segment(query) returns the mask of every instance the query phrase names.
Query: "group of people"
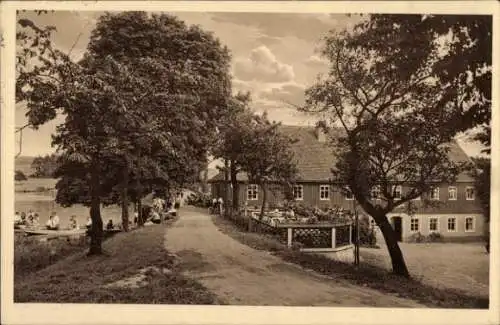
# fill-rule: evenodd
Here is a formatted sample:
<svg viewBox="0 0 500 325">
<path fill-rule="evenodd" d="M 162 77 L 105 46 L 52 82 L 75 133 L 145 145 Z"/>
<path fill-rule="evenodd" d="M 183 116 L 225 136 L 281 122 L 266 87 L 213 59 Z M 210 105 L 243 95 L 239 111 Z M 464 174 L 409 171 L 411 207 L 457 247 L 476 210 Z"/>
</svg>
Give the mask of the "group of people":
<svg viewBox="0 0 500 325">
<path fill-rule="evenodd" d="M 223 213 L 223 200 L 220 196 L 217 200 L 217 198 L 213 198 L 211 207 L 210 208 L 211 211 L 208 211 L 215 214 L 218 213 L 222 215 Z"/>
<path fill-rule="evenodd" d="M 17 227 L 21 226 L 34 227 L 38 227 L 39 225 L 39 217 L 38 213 L 35 213 L 31 210 L 30 209 L 27 215 L 25 212 L 18 213 L 20 212 L 16 212 L 14 218 L 14 226 Z"/>
<path fill-rule="evenodd" d="M 18 228 L 22 226 L 29 228 L 40 228 L 40 221 L 39 214 L 35 212 L 30 209 L 28 213 L 22 212 L 23 213 L 16 212 L 14 218 L 14 227 Z M 48 230 L 60 230 L 60 219 L 56 212 L 52 212 L 49 217 L 44 227 Z M 77 229 L 78 227 L 76 216 L 70 216 L 69 229 Z"/>
</svg>

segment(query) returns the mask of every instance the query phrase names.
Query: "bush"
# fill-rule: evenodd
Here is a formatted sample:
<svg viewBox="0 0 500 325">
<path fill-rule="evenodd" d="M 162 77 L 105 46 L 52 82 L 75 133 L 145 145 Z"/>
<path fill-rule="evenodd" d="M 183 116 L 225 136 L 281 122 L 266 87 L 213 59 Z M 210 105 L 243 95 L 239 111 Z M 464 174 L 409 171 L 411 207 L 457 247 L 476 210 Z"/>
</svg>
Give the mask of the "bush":
<svg viewBox="0 0 500 325">
<path fill-rule="evenodd" d="M 408 242 L 413 243 L 422 243 L 426 241 L 426 237 L 424 236 L 419 232 L 413 234 L 408 238 Z"/>
<path fill-rule="evenodd" d="M 210 195 L 203 193 L 193 193 L 188 196 L 186 200 L 186 204 L 189 205 L 199 207 L 206 208 L 210 207 L 212 203 Z"/>
<path fill-rule="evenodd" d="M 377 246 L 376 245 L 376 237 L 375 232 L 373 228 L 370 223 L 369 218 L 365 216 L 361 216 L 359 219 L 359 235 L 360 245 L 371 247 Z"/>
<path fill-rule="evenodd" d="M 427 238 L 427 241 L 430 242 L 441 242 L 443 241 L 443 237 L 442 236 L 439 232 L 431 232 Z"/>
<path fill-rule="evenodd" d="M 21 171 L 20 170 L 16 170 L 15 173 L 15 181 L 23 181 L 27 180 L 27 178 L 25 174 Z"/>
</svg>

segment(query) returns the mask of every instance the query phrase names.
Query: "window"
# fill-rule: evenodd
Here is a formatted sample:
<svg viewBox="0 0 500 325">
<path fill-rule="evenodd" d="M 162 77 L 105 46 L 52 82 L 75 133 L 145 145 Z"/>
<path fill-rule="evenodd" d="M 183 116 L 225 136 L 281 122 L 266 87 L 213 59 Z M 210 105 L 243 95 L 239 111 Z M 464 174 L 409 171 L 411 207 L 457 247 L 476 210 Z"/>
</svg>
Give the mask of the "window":
<svg viewBox="0 0 500 325">
<path fill-rule="evenodd" d="M 410 231 L 413 232 L 418 232 L 419 230 L 419 219 L 415 217 L 412 217 L 410 220 Z"/>
<path fill-rule="evenodd" d="M 452 186 L 448 187 L 448 200 L 457 200 L 457 188 Z"/>
<path fill-rule="evenodd" d="M 295 200 L 303 200 L 303 186 L 301 185 L 294 185 L 293 188 L 293 196 Z"/>
<path fill-rule="evenodd" d="M 475 230 L 475 226 L 474 217 L 466 217 L 465 220 L 465 231 L 468 232 L 474 232 Z"/>
<path fill-rule="evenodd" d="M 378 185 L 374 186 L 373 185 L 371 192 L 371 196 L 372 200 L 380 200 L 381 198 L 381 193 L 380 186 Z"/>
<path fill-rule="evenodd" d="M 448 218 L 447 223 L 447 228 L 448 232 L 455 232 L 456 230 L 456 218 L 452 217 L 453 218 Z"/>
<path fill-rule="evenodd" d="M 354 196 L 353 194 L 347 186 L 345 189 L 345 199 L 348 200 L 354 200 Z"/>
<path fill-rule="evenodd" d="M 330 199 L 329 195 L 329 191 L 330 187 L 329 185 L 320 185 L 320 200 L 328 200 Z"/>
<path fill-rule="evenodd" d="M 439 200 L 439 187 L 435 187 L 431 189 L 430 198 L 432 200 Z"/>
<path fill-rule="evenodd" d="M 397 186 L 393 186 L 392 193 L 393 191 L 394 199 L 399 200 L 401 199 L 402 195 L 402 186 L 398 185 Z"/>
<path fill-rule="evenodd" d="M 258 200 L 258 186 L 255 184 L 249 184 L 247 187 L 247 200 Z"/>
<path fill-rule="evenodd" d="M 436 217 L 433 217 L 429 218 L 429 231 L 432 232 L 437 232 L 438 230 L 438 218 Z"/>
<path fill-rule="evenodd" d="M 466 190 L 466 200 L 473 200 L 475 199 L 475 195 L 474 188 L 472 187 L 467 187 Z"/>
</svg>

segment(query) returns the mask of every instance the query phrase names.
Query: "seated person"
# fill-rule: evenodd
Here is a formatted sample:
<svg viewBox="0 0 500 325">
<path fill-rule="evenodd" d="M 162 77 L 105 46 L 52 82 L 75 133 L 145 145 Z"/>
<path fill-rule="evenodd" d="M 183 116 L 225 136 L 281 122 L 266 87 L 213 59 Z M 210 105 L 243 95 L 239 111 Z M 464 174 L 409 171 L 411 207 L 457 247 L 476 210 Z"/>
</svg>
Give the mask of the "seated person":
<svg viewBox="0 0 500 325">
<path fill-rule="evenodd" d="M 16 226 L 21 224 L 22 222 L 21 216 L 20 216 L 19 212 L 16 212 L 14 218 L 14 225 Z"/>
<path fill-rule="evenodd" d="M 112 230 L 114 229 L 114 225 L 112 219 L 109 219 L 109 220 L 106 226 L 106 230 Z"/>
<path fill-rule="evenodd" d="M 160 224 L 161 222 L 161 217 L 158 212 L 153 210 L 151 214 L 151 220 L 150 218 L 151 222 L 152 222 L 156 224 Z"/>
<path fill-rule="evenodd" d="M 33 218 L 32 227 L 36 228 L 37 227 L 39 226 L 39 217 L 38 213 L 34 213 Z"/>
<path fill-rule="evenodd" d="M 58 230 L 59 228 L 59 218 L 56 213 L 52 213 L 49 217 L 49 219 L 46 224 L 47 229 L 50 230 Z"/>
<path fill-rule="evenodd" d="M 88 217 L 87 219 L 86 228 L 89 229 L 91 228 L 92 224 L 92 222 L 91 217 Z"/>
<path fill-rule="evenodd" d="M 70 218 L 70 229 L 78 229 L 78 225 L 77 222 L 75 214 L 74 216 L 73 214 Z"/>
<path fill-rule="evenodd" d="M 27 221 L 26 218 L 26 214 L 27 213 L 23 212 L 21 214 L 21 224 L 24 225 L 25 225 Z"/>
</svg>

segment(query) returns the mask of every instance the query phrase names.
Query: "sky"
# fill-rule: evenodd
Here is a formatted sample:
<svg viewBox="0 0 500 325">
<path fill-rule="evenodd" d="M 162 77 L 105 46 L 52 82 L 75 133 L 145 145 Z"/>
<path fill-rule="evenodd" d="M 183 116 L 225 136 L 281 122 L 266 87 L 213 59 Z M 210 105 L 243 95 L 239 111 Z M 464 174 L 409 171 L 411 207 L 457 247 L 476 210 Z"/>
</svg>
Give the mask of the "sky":
<svg viewBox="0 0 500 325">
<path fill-rule="evenodd" d="M 232 60 L 233 91 L 250 91 L 252 95 L 252 108 L 259 113 L 266 111 L 271 119 L 293 125 L 313 125 L 317 118 L 298 112 L 293 105 L 301 105 L 304 100 L 304 89 L 313 84 L 318 74 L 327 72 L 328 64 L 318 56 L 317 50 L 323 36 L 330 31 L 339 31 L 350 28 L 360 20 L 360 16 L 350 16 L 338 14 L 250 13 L 177 12 L 173 13 L 188 24 L 197 24 L 207 31 L 211 31 L 231 50 Z M 51 25 L 56 27 L 53 39 L 54 45 L 67 53 L 71 50 L 71 57 L 76 60 L 80 58 L 85 50 L 92 30 L 101 12 L 71 11 L 58 11 L 53 13 L 38 16 L 31 13 L 22 14 L 31 18 L 40 26 Z M 56 151 L 51 146 L 51 136 L 55 131 L 56 126 L 63 121 L 63 117 L 59 117 L 36 130 L 25 129 L 23 133 L 22 156 L 34 156 L 47 154 Z M 463 136 L 457 140 L 469 156 L 476 156 L 482 148 L 476 143 L 468 143 Z M 16 106 L 16 127 L 26 124 L 26 109 L 21 103 Z M 16 140 L 16 146 L 19 141 L 19 135 Z"/>
</svg>

